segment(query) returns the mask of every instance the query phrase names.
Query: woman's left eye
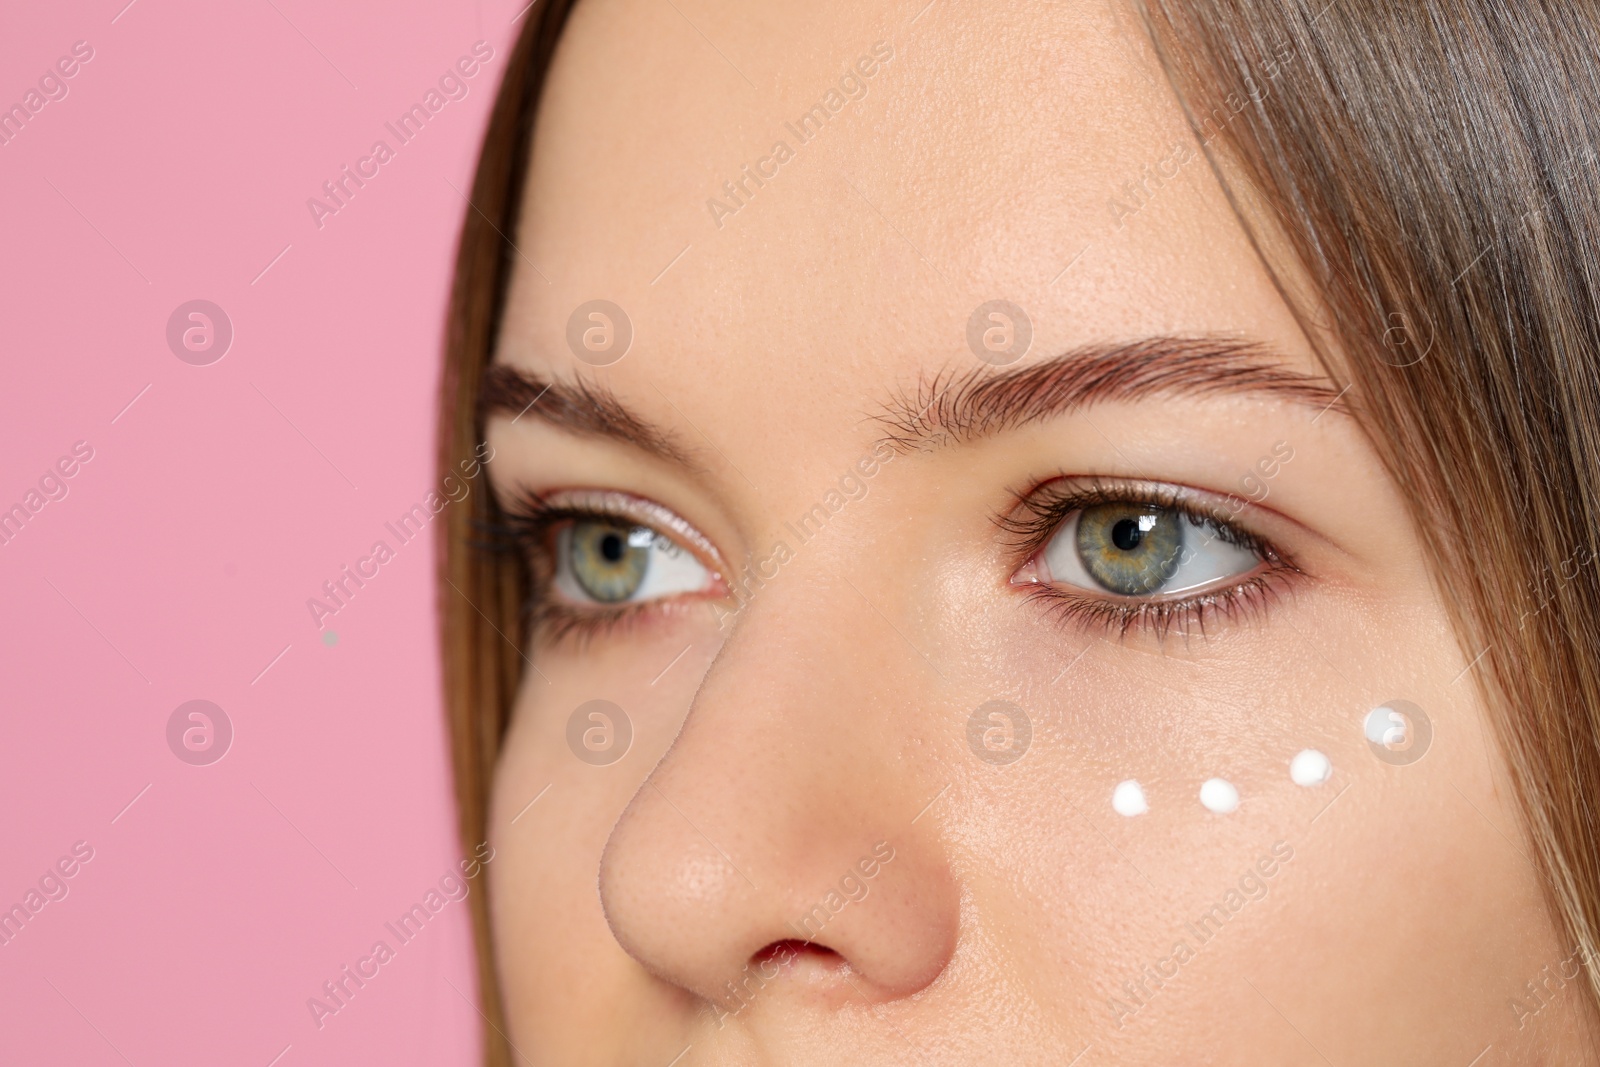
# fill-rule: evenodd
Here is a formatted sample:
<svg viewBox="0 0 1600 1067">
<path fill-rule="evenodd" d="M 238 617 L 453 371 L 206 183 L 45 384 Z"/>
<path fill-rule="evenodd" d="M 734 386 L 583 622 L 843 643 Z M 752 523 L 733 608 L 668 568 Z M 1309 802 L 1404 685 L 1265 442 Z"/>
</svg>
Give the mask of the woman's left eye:
<svg viewBox="0 0 1600 1067">
<path fill-rule="evenodd" d="M 611 521 L 577 519 L 561 527 L 556 534 L 557 557 L 554 578 L 555 589 L 574 603 L 613 605 L 649 601 L 686 593 L 707 592 L 714 584 L 714 575 L 691 553 L 671 539 L 646 526 Z"/>
<path fill-rule="evenodd" d="M 1131 500 L 1110 502 L 1084 507 L 1068 515 L 1037 557 L 1037 581 L 1060 583 L 1125 598 L 1151 598 L 1203 590 L 1246 575 L 1263 564 L 1265 558 L 1238 533 L 1217 520 L 1196 517 L 1180 509 Z"/>
</svg>

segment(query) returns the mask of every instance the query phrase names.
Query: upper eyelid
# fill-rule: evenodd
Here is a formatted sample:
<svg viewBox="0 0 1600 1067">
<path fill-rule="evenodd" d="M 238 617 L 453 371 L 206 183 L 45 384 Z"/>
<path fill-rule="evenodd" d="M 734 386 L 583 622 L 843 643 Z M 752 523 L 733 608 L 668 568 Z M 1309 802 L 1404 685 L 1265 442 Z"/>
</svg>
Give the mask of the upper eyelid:
<svg viewBox="0 0 1600 1067">
<path fill-rule="evenodd" d="M 1023 506 L 1037 499 L 1043 491 L 1061 483 L 1071 483 L 1083 487 L 1077 490 L 1087 501 L 1100 496 L 1106 500 L 1149 500 L 1155 504 L 1180 503 L 1191 503 L 1197 500 L 1226 500 L 1230 497 L 1250 502 L 1237 494 L 1220 493 L 1198 487 L 1146 478 L 1061 474 L 1039 481 L 1030 490 L 1012 493 L 1016 505 Z"/>
<path fill-rule="evenodd" d="M 1061 474 L 1038 481 L 1026 490 L 1008 490 L 1009 503 L 991 517 L 999 529 L 1018 538 L 1013 547 L 1025 547 L 1025 543 L 1047 533 L 1042 527 L 1046 522 L 1056 527 L 1076 510 L 1113 499 L 1147 502 L 1163 507 L 1177 487 L 1161 483 L 1132 480 L 1104 479 L 1100 477 Z M 1069 495 L 1074 497 L 1071 508 L 1049 506 L 1044 499 L 1047 490 L 1063 483 L 1077 483 L 1086 487 Z"/>
<path fill-rule="evenodd" d="M 1082 499 L 1074 504 L 1081 508 L 1109 502 L 1136 502 L 1178 509 L 1224 525 L 1239 525 L 1236 521 L 1242 515 L 1276 514 L 1273 510 L 1236 493 L 1220 493 L 1198 487 L 1140 478 L 1112 478 L 1096 475 L 1064 475 L 1043 479 L 1026 491 L 1010 490 L 1011 504 L 994 516 L 995 523 L 1005 530 L 1016 523 L 1018 513 L 1032 509 L 1039 514 L 1041 494 L 1052 486 L 1065 482 L 1084 486 L 1073 495 Z M 1243 506 L 1234 511 L 1221 506 L 1231 500 L 1240 501 Z"/>
<path fill-rule="evenodd" d="M 727 573 L 726 562 L 714 544 L 694 526 L 671 509 L 654 501 L 618 490 L 601 490 L 588 488 L 550 490 L 539 493 L 537 499 L 540 506 L 577 513 L 592 513 L 596 516 L 631 521 L 651 529 L 701 556 L 709 568 L 720 578 Z"/>
<path fill-rule="evenodd" d="M 1072 512 L 1102 502 L 1146 502 L 1156 506 L 1175 508 L 1238 534 L 1245 546 L 1296 571 L 1301 569 L 1292 554 L 1280 546 L 1279 538 L 1254 528 L 1257 517 L 1279 513 L 1236 494 L 1222 494 L 1200 488 L 1145 479 L 1061 474 L 1039 481 L 1026 492 L 1012 491 L 1012 504 L 994 516 L 996 526 L 1010 536 L 1008 549 L 1016 554 L 1018 567 L 1044 548 Z M 1041 505 L 1041 494 L 1050 486 L 1065 482 L 1084 486 L 1073 506 L 1051 513 Z M 1245 506 L 1229 514 L 1222 508 L 1211 505 L 1231 499 L 1241 500 Z M 1292 520 L 1279 516 L 1282 520 L 1298 527 Z"/>
</svg>

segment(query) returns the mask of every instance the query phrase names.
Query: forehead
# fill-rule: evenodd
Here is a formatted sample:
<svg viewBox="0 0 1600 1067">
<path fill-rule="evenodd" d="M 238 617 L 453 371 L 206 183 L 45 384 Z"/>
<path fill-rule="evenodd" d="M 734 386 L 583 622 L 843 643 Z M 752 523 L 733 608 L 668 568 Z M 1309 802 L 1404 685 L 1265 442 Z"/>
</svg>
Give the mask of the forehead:
<svg viewBox="0 0 1600 1067">
<path fill-rule="evenodd" d="M 1115 0 L 985 3 L 979 11 L 938 2 L 920 11 L 877 2 L 742 5 L 715 0 L 653 4 L 587 0 L 576 7 L 545 89 L 519 234 L 516 272 L 498 358 L 550 374 L 603 374 L 609 387 L 655 410 L 667 400 L 753 434 L 804 433 L 805 415 L 823 417 L 830 433 L 909 377 L 976 366 L 968 331 L 976 309 L 996 299 L 1021 307 L 1034 332 L 1027 359 L 1041 359 L 1084 344 L 1164 333 L 1257 337 L 1313 370 L 1301 336 L 1258 263 L 1133 21 Z M 634 326 L 634 345 L 622 361 L 598 373 L 573 358 L 566 336 L 572 310 L 595 298 L 618 304 Z"/>
</svg>

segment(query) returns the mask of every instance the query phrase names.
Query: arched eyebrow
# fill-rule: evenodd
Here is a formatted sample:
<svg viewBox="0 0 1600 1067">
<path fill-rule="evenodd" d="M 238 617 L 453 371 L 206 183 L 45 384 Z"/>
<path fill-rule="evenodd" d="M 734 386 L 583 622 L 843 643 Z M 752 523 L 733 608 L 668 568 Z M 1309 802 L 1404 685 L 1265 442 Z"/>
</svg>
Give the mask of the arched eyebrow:
<svg viewBox="0 0 1600 1067">
<path fill-rule="evenodd" d="M 575 435 L 613 439 L 694 471 L 702 469 L 694 454 L 674 433 L 631 411 L 605 386 L 580 379 L 569 381 L 550 379 L 504 364 L 491 364 L 485 371 L 480 390 L 478 404 L 480 426 L 493 413 L 511 414 L 513 423 L 527 414 Z"/>
<path fill-rule="evenodd" d="M 1095 403 L 1141 400 L 1160 395 L 1249 395 L 1284 400 L 1319 410 L 1347 410 L 1332 379 L 1291 369 L 1283 358 L 1257 342 L 1207 338 L 1157 336 L 1126 343 L 1083 346 L 1039 363 L 1000 372 L 987 367 L 920 378 L 913 389 L 895 394 L 871 418 L 889 430 L 882 440 L 901 451 L 967 442 L 1068 413 Z M 527 414 L 574 435 L 610 438 L 691 470 L 705 469 L 678 435 L 628 408 L 601 384 L 550 379 L 502 363 L 486 367 L 479 397 L 480 421 L 497 412 L 513 415 L 513 422 Z"/>
<path fill-rule="evenodd" d="M 920 378 L 912 389 L 895 393 L 871 418 L 889 430 L 882 440 L 900 451 L 924 449 L 930 444 L 960 444 L 1066 414 L 1094 403 L 1131 402 L 1164 395 L 1243 395 L 1288 401 L 1324 412 L 1330 409 L 1348 410 L 1342 402 L 1345 391 L 1328 378 L 1291 369 L 1285 359 L 1258 342 L 1201 337 L 1155 336 L 1129 342 L 1083 346 L 1039 363 L 1003 371 L 982 366 L 966 372 L 951 371 Z"/>
</svg>

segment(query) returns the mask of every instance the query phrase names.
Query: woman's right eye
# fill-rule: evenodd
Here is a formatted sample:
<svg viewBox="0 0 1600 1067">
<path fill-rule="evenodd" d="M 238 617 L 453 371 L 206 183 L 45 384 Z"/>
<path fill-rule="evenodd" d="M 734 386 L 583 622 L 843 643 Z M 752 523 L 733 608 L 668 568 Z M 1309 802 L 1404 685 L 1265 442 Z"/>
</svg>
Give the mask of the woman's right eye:
<svg viewBox="0 0 1600 1067">
<path fill-rule="evenodd" d="M 556 535 L 555 589 L 571 603 L 613 605 L 640 603 L 678 595 L 710 592 L 715 586 L 715 576 L 696 556 L 668 537 L 646 526 L 613 521 L 576 519 L 561 526 Z"/>
</svg>

